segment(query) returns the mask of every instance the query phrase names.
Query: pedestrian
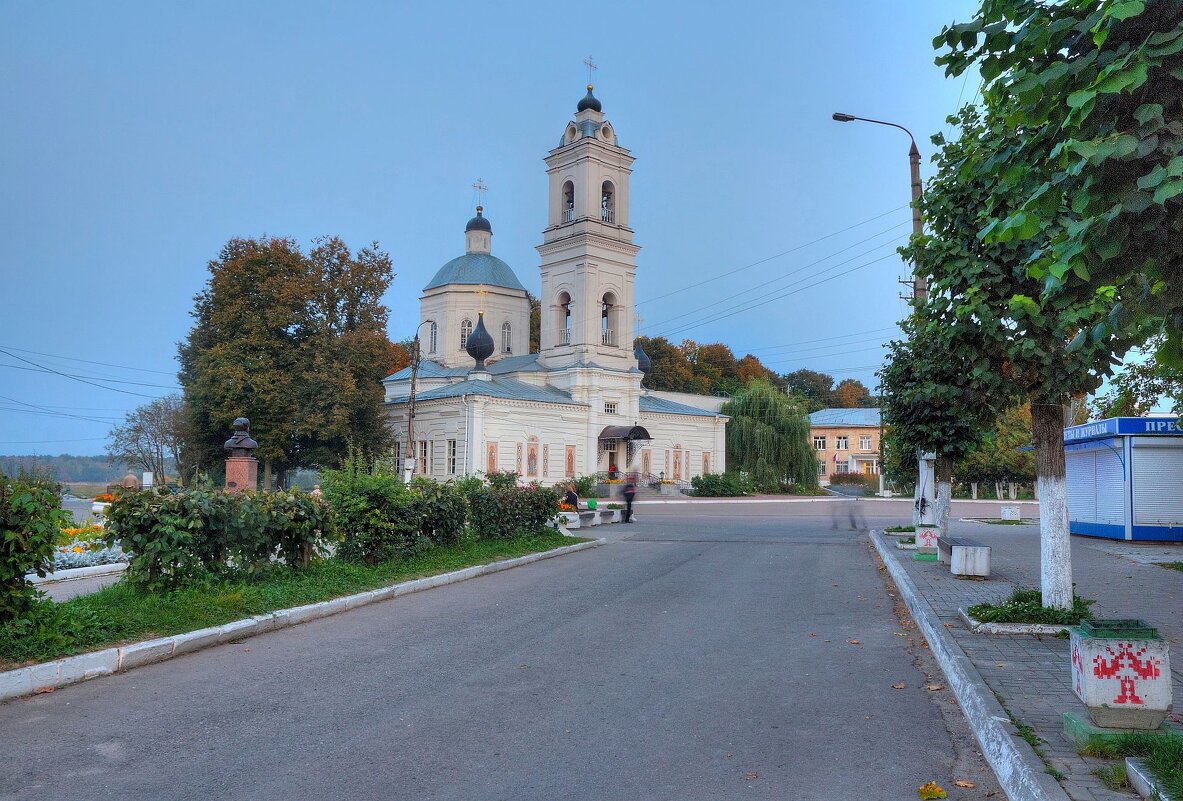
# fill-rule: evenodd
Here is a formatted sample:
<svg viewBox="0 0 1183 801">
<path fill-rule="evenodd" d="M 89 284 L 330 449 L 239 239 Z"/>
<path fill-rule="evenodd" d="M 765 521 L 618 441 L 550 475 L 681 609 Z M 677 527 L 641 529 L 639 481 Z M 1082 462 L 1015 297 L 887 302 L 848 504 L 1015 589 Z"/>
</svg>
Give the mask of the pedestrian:
<svg viewBox="0 0 1183 801">
<path fill-rule="evenodd" d="M 634 477 L 630 474 L 627 478 L 623 490 L 623 495 L 626 505 L 623 518 L 623 522 L 627 523 L 631 522 L 633 504 L 636 493 L 636 486 Z"/>
<path fill-rule="evenodd" d="M 313 486 L 313 488 L 310 495 L 318 500 L 322 498 L 323 493 L 319 484 Z"/>
<path fill-rule="evenodd" d="M 575 486 L 574 484 L 569 484 L 563 498 L 563 503 L 570 506 L 573 511 L 578 511 L 578 497 Z"/>
</svg>

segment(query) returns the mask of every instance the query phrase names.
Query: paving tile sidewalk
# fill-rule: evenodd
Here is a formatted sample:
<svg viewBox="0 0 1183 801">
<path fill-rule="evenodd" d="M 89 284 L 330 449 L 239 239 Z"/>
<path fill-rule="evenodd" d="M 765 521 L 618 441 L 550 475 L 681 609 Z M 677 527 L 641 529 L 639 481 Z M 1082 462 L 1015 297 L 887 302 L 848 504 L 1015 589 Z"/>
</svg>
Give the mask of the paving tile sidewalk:
<svg viewBox="0 0 1183 801">
<path fill-rule="evenodd" d="M 1052 768 L 1062 774 L 1061 785 L 1075 801 L 1113 801 L 1138 797 L 1134 793 L 1107 790 L 1093 772 L 1107 761 L 1081 757 L 1062 734 L 1062 713 L 1085 710 L 1071 689 L 1068 641 L 1052 637 L 984 635 L 971 633 L 958 617 L 957 609 L 1006 597 L 1016 586 L 1039 587 L 1039 526 L 1001 526 L 957 521 L 950 527 L 955 535 L 974 537 L 991 546 L 993 576 L 987 581 L 961 580 L 950 575 L 947 565 L 913 560 L 911 551 L 892 550 L 895 556 L 989 686 L 1016 720 L 1033 728 L 1040 739 L 1039 749 Z M 1154 561 L 1183 561 L 1183 546 L 1131 543 L 1072 537 L 1073 576 L 1080 596 L 1097 599 L 1092 611 L 1099 617 L 1139 617 L 1156 626 L 1171 645 L 1176 721 L 1183 702 L 1183 572 L 1157 566 Z"/>
</svg>

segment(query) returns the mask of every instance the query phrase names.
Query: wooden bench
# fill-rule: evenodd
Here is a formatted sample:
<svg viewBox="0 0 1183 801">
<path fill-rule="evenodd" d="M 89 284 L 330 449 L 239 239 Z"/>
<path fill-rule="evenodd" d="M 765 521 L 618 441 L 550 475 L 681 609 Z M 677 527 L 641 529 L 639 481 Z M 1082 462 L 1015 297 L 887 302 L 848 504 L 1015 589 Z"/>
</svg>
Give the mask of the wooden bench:
<svg viewBox="0 0 1183 801">
<path fill-rule="evenodd" d="M 949 564 L 951 574 L 961 576 L 990 577 L 990 547 L 973 539 L 957 537 L 939 537 L 938 542 L 938 563 Z"/>
</svg>

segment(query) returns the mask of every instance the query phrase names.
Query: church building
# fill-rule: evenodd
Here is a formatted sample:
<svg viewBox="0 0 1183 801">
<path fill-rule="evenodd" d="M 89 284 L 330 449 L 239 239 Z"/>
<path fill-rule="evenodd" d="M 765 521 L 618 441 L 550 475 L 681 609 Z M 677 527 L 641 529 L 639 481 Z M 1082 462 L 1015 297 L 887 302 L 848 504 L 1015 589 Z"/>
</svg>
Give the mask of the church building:
<svg viewBox="0 0 1183 801">
<path fill-rule="evenodd" d="M 698 475 L 725 471 L 725 416 L 718 414 L 723 398 L 656 392 L 642 386 L 650 363 L 634 336 L 634 295 L 637 247 L 629 223 L 629 179 L 634 158 L 620 143 L 590 85 L 556 147 L 546 156 L 549 196 L 543 240 L 537 248 L 541 258 L 541 350 L 529 353 L 530 306 L 527 291 L 510 266 L 492 253 L 492 225 L 480 205 L 465 227 L 465 253 L 445 263 L 425 286 L 420 302 L 420 362 L 413 388 L 410 367 L 384 378 L 386 411 L 399 458 L 415 458 L 414 473 L 438 479 L 497 471 L 516 471 L 523 480 L 554 484 L 568 478 L 615 470 L 682 482 Z M 414 420 L 408 438 L 413 393 Z"/>
</svg>

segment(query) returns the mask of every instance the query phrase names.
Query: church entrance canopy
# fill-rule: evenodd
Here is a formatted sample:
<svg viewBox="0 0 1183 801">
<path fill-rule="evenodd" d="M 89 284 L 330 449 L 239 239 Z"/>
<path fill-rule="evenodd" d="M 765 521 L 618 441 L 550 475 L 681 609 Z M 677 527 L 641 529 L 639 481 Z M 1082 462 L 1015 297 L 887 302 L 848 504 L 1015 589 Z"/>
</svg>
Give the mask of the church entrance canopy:
<svg viewBox="0 0 1183 801">
<path fill-rule="evenodd" d="M 651 440 L 652 438 L 646 429 L 638 425 L 639 426 L 608 426 L 603 429 L 599 436 L 599 440 L 603 441 L 608 440 L 622 440 L 626 441 L 645 440 Z"/>
</svg>

